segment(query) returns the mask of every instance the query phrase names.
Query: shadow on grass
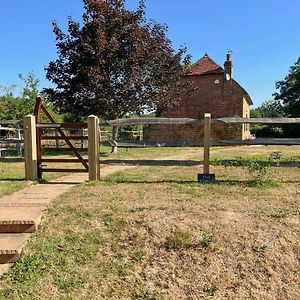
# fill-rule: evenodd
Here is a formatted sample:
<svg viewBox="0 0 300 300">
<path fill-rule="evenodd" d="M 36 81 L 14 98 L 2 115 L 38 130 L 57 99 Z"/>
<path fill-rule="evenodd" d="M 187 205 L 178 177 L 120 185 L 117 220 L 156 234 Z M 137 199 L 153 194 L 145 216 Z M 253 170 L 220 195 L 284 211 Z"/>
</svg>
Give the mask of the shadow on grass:
<svg viewBox="0 0 300 300">
<path fill-rule="evenodd" d="M 26 180 L 23 178 L 1 178 L 0 181 L 1 183 L 1 181 L 6 182 L 12 181 L 13 182 L 23 182 Z"/>
<path fill-rule="evenodd" d="M 138 160 L 118 159 L 105 159 L 101 160 L 100 164 L 109 165 L 118 165 L 141 166 L 196 166 L 203 165 L 203 161 L 195 160 L 151 160 Z M 256 161 L 260 165 L 264 165 L 276 167 L 300 167 L 300 161 L 282 161 L 278 162 L 260 161 Z M 223 166 L 227 164 L 235 162 L 239 160 L 220 160 L 218 165 Z"/>
<path fill-rule="evenodd" d="M 40 184 L 57 185 L 77 185 L 82 184 L 82 182 L 78 182 L 74 181 L 75 182 L 69 181 L 63 181 L 63 177 L 65 176 L 60 177 L 62 178 L 52 179 L 53 180 L 39 179 L 38 182 Z"/>
<path fill-rule="evenodd" d="M 215 183 L 203 183 L 199 182 L 196 180 L 171 180 L 173 179 L 167 180 L 130 180 L 132 179 L 126 180 L 106 180 L 105 178 L 100 180 L 105 183 L 118 184 L 126 183 L 131 184 L 168 184 L 197 185 L 204 185 L 225 186 L 233 186 L 250 187 L 254 187 L 258 186 L 257 182 L 254 180 L 218 180 L 217 179 Z M 276 182 L 279 186 L 286 183 L 299 184 L 300 180 L 288 180 L 286 181 Z M 268 186 L 268 182 L 267 181 L 266 186 Z M 273 187 L 276 187 L 275 183 Z M 272 185 L 269 186 L 272 187 Z"/>
<path fill-rule="evenodd" d="M 201 183 L 196 180 L 171 180 L 173 179 L 167 180 L 130 180 L 108 180 L 104 179 L 100 180 L 105 183 L 110 183 L 114 184 L 118 183 L 139 184 L 177 184 L 188 185 L 192 184 L 197 185 L 242 185 L 246 186 L 250 181 L 246 181 L 230 180 L 231 181 L 225 180 L 218 180 L 217 179 L 215 183 Z"/>
<path fill-rule="evenodd" d="M 101 160 L 100 164 L 117 165 L 141 166 L 195 166 L 202 165 L 204 161 L 184 160 L 125 160 L 119 159 L 121 160 L 113 159 L 107 159 L 105 160 Z"/>
</svg>

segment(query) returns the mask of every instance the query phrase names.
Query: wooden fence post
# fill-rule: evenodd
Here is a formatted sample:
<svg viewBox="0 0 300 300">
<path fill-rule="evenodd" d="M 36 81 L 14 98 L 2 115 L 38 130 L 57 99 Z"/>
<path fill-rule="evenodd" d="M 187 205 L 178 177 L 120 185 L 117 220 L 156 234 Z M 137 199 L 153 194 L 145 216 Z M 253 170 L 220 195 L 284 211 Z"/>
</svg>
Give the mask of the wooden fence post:
<svg viewBox="0 0 300 300">
<path fill-rule="evenodd" d="M 205 174 L 209 174 L 209 166 L 210 146 L 210 139 L 211 121 L 211 114 L 209 113 L 205 113 L 204 118 L 204 156 L 203 169 L 203 173 Z"/>
<path fill-rule="evenodd" d="M 204 145 L 203 154 L 203 174 L 198 174 L 198 182 L 205 183 L 214 183 L 215 181 L 215 174 L 210 174 L 210 145 L 211 125 L 211 114 L 209 113 L 205 113 L 204 118 L 204 132 L 203 147 Z"/>
<path fill-rule="evenodd" d="M 89 174 L 89 180 L 91 181 L 95 181 L 100 179 L 100 174 L 99 153 L 99 121 L 98 117 L 92 115 L 88 117 L 88 152 Z"/>
<path fill-rule="evenodd" d="M 24 146 L 24 150 L 25 172 L 25 179 L 28 180 L 37 180 L 38 176 L 37 175 L 37 154 L 36 131 L 36 122 L 35 117 L 31 115 L 28 115 L 24 117 L 23 122 L 23 126 Z"/>
</svg>

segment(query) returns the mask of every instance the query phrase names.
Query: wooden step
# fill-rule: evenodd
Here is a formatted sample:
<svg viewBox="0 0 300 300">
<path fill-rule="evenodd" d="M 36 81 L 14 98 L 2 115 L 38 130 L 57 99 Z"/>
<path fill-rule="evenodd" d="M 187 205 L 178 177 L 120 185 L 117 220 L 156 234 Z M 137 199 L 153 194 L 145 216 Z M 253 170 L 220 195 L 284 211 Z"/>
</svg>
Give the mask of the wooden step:
<svg viewBox="0 0 300 300">
<path fill-rule="evenodd" d="M 23 247 L 26 242 L 29 238 L 31 234 L 25 233 L 21 233 L 23 234 L 0 234 L 0 264 L 5 264 L 12 263 L 16 262 L 19 258 L 22 252 Z"/>
<path fill-rule="evenodd" d="M 45 207 L 25 207 L 1 206 L 0 204 L 0 233 L 28 233 L 36 231 L 40 222 L 42 215 L 42 209 Z M 1 243 L 0 246 L 1 248 Z"/>
</svg>

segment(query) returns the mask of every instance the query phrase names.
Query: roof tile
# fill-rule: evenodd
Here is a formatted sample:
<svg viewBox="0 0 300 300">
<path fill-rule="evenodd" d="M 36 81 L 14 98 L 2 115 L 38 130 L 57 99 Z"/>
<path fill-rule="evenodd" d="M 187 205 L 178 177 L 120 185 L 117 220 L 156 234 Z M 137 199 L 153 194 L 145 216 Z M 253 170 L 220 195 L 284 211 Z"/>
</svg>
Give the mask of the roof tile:
<svg viewBox="0 0 300 300">
<path fill-rule="evenodd" d="M 224 73 L 224 69 L 219 65 L 211 58 L 210 58 L 208 54 L 207 53 L 191 67 L 187 75 L 196 75 L 213 74 L 217 74 Z"/>
</svg>

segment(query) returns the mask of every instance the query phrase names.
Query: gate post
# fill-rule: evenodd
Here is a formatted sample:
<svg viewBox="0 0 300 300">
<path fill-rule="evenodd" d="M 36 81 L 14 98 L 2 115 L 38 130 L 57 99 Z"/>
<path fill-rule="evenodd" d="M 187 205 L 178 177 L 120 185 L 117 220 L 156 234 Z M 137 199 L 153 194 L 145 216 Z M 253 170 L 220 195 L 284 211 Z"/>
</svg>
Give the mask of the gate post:
<svg viewBox="0 0 300 300">
<path fill-rule="evenodd" d="M 26 115 L 23 120 L 23 124 L 24 148 L 25 173 L 25 179 L 27 180 L 31 180 L 33 181 L 38 179 L 37 172 L 37 154 L 36 131 L 36 122 L 35 117 L 31 115 Z"/>
<path fill-rule="evenodd" d="M 88 153 L 89 175 L 89 180 L 91 181 L 95 181 L 100 180 L 100 166 L 99 157 L 100 153 L 99 144 L 99 121 L 98 117 L 92 115 L 88 117 Z"/>
<path fill-rule="evenodd" d="M 205 113 L 204 118 L 204 158 L 203 173 L 205 174 L 209 174 L 209 167 L 210 147 L 210 138 L 211 120 L 211 114 L 209 113 Z"/>
<path fill-rule="evenodd" d="M 205 113 L 204 116 L 204 137 L 203 142 L 204 146 L 203 153 L 203 174 L 198 174 L 198 182 L 202 182 L 211 183 L 215 182 L 215 174 L 210 174 L 210 145 L 211 125 L 211 114 L 209 113 Z"/>
</svg>

